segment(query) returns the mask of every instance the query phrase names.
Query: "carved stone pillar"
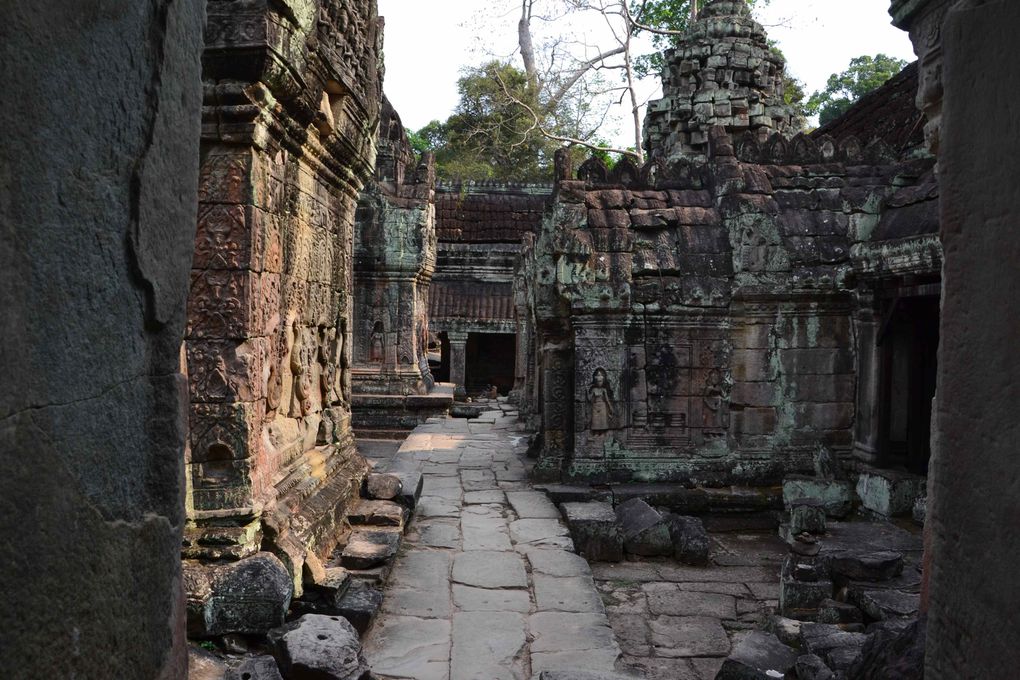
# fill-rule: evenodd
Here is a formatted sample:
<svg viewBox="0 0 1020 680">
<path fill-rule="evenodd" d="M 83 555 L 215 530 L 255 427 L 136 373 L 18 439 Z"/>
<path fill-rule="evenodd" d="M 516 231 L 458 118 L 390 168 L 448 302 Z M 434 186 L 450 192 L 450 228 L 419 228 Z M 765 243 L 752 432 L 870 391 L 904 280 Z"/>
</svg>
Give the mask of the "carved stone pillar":
<svg viewBox="0 0 1020 680">
<path fill-rule="evenodd" d="M 447 333 L 450 349 L 449 355 L 450 359 L 450 366 L 449 381 L 457 385 L 456 394 L 461 395 L 466 394 L 465 386 L 466 370 L 466 345 L 468 336 L 467 332 L 452 331 Z"/>
<path fill-rule="evenodd" d="M 855 319 L 857 343 L 858 370 L 857 399 L 853 454 L 859 459 L 868 463 L 873 463 L 877 460 L 878 452 L 880 417 L 880 371 L 881 365 L 878 344 L 879 322 L 876 318 L 872 293 L 861 293 L 860 298 L 860 306 Z"/>
</svg>

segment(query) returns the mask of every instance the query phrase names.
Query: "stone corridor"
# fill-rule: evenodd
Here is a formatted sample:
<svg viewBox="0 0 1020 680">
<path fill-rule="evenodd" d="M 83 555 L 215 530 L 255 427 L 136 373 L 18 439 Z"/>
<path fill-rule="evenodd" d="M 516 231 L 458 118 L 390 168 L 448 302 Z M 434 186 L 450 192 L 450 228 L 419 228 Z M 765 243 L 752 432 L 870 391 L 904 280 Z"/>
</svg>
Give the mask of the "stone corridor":
<svg viewBox="0 0 1020 680">
<path fill-rule="evenodd" d="M 592 567 L 577 554 L 555 504 L 528 482 L 526 453 L 530 438 L 522 429 L 513 406 L 500 400 L 476 419 L 436 418 L 416 429 L 402 444 L 363 442 L 363 451 L 380 471 L 423 476 L 423 493 L 387 583 L 381 612 L 365 640 L 365 656 L 378 677 L 387 680 L 510 680 L 536 678 L 545 670 L 614 672 L 657 680 L 703 680 L 712 678 L 742 632 L 760 625 L 777 603 L 779 564 L 786 549 L 773 535 L 722 533 L 712 534 L 712 567 L 684 567 L 669 559 L 647 559 Z"/>
<path fill-rule="evenodd" d="M 572 552 L 573 544 L 554 504 L 528 484 L 524 459 L 528 443 L 512 407 L 500 401 L 498 410 L 486 412 L 476 419 L 434 419 L 415 430 L 390 459 L 374 455 L 378 471 L 407 472 L 418 468 L 424 477 L 423 492 L 402 549 L 387 584 L 381 612 L 365 641 L 365 655 L 377 676 L 388 679 L 443 680 L 511 680 L 536 676 L 545 669 L 612 670 L 620 651 L 587 562 Z"/>
</svg>

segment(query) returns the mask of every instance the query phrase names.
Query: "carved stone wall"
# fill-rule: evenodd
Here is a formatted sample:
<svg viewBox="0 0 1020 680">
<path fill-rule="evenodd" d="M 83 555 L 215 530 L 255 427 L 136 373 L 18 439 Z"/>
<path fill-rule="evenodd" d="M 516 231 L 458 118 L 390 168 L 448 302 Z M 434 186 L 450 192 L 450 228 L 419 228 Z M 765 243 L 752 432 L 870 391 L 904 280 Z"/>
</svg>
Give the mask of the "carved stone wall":
<svg viewBox="0 0 1020 680">
<path fill-rule="evenodd" d="M 347 3 L 336 0 L 247 4 L 210 0 L 203 67 L 204 100 L 198 222 L 189 304 L 187 357 L 191 398 L 189 475 L 191 525 L 186 533 L 185 556 L 237 558 L 268 546 L 290 567 L 300 593 L 301 567 L 307 555 L 328 553 L 338 539 L 349 499 L 356 495 L 366 464 L 355 452 L 351 427 L 352 247 L 356 204 L 375 157 L 374 137 L 380 109 L 380 26 L 374 2 Z"/>
<path fill-rule="evenodd" d="M 0 153 L 0 217 L 5 241 L 0 250 L 0 374 L 4 389 L 0 401 L 0 578 L 3 589 L 0 665 L 8 678 L 183 678 L 188 673 L 179 551 L 184 521 L 183 459 L 187 429 L 187 398 L 180 358 L 185 328 L 188 276 L 194 240 L 201 98 L 201 57 L 205 2 L 197 0 L 112 4 L 59 0 L 46 3 L 0 4 L 0 69 L 4 83 Z"/>
<path fill-rule="evenodd" d="M 574 174 L 565 153 L 558 158 L 556 201 L 520 271 L 521 299 L 534 305 L 535 350 L 522 382 L 523 412 L 542 424 L 544 449 L 537 469 L 542 476 L 599 482 L 673 480 L 693 484 L 776 483 L 785 473 L 810 470 L 814 453 L 822 446 L 848 457 L 857 440 L 860 457 L 873 463 L 875 419 L 855 430 L 858 413 L 874 409 L 881 396 L 874 380 L 858 387 L 863 355 L 875 353 L 874 319 L 890 296 L 930 294 L 925 285 L 937 284 L 942 252 L 935 237 L 937 194 L 932 158 L 908 148 L 893 152 L 884 138 L 903 126 L 874 126 L 876 138 L 763 134 L 731 119 L 707 130 L 704 147 L 681 148 L 679 138 L 661 138 L 642 169 L 623 159 L 610 171 L 599 159 L 590 159 Z M 714 2 L 702 17 L 703 28 L 678 46 L 669 69 L 674 73 L 695 45 L 715 50 L 705 31 L 732 47 L 731 26 L 749 26 L 740 2 Z M 877 96 L 891 97 L 902 89 L 898 80 Z"/>
<path fill-rule="evenodd" d="M 416 399 L 428 394 L 435 384 L 427 360 L 429 329 L 429 287 L 436 264 L 435 189 L 434 159 L 428 154 L 418 163 L 398 115 L 384 98 L 379 137 L 375 179 L 362 194 L 357 214 L 354 251 L 355 289 L 353 366 L 352 370 L 355 426 L 394 429 L 411 427 L 444 408 L 444 400 Z"/>
</svg>

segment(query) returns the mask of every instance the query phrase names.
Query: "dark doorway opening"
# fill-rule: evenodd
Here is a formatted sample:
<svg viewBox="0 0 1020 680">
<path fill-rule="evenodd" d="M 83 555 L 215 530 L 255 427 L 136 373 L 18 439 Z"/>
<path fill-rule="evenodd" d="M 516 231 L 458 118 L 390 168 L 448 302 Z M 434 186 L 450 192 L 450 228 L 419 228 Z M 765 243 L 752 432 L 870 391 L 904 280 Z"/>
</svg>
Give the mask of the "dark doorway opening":
<svg viewBox="0 0 1020 680">
<path fill-rule="evenodd" d="M 514 379 L 516 351 L 516 338 L 515 334 L 480 333 L 471 333 L 468 337 L 466 348 L 466 388 L 469 394 L 481 392 L 494 385 L 501 396 L 507 395 L 513 387 Z"/>
<path fill-rule="evenodd" d="M 880 461 L 884 467 L 902 466 L 916 474 L 926 475 L 930 456 L 932 401 L 935 394 L 937 371 L 937 352 L 939 340 L 939 297 L 935 295 L 919 295 L 910 297 L 890 297 L 885 303 L 885 318 L 879 339 L 882 360 Z"/>
<path fill-rule="evenodd" d="M 439 352 L 439 361 L 434 361 L 436 352 L 430 350 L 430 368 L 436 382 L 449 382 L 450 370 L 450 344 L 446 332 L 442 332 L 438 334 Z"/>
</svg>

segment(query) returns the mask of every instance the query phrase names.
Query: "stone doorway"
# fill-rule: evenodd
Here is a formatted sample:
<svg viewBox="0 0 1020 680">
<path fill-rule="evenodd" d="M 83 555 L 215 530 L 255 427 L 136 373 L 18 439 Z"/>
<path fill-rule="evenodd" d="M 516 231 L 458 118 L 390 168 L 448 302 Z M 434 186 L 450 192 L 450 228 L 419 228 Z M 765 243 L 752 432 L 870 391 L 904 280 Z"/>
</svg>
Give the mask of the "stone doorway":
<svg viewBox="0 0 1020 680">
<path fill-rule="evenodd" d="M 926 475 L 930 456 L 932 401 L 935 395 L 939 336 L 939 300 L 937 285 L 919 286 L 908 295 L 898 294 L 885 299 L 885 320 L 878 340 L 881 364 L 879 463 L 884 467 L 902 466 L 916 474 Z"/>
<path fill-rule="evenodd" d="M 468 337 L 466 351 L 466 369 L 465 386 L 469 393 L 483 390 L 492 385 L 496 387 L 500 396 L 506 396 L 513 387 L 516 351 L 516 335 L 507 333 L 470 333 Z"/>
</svg>

